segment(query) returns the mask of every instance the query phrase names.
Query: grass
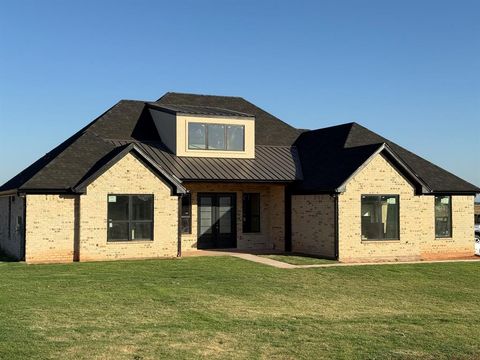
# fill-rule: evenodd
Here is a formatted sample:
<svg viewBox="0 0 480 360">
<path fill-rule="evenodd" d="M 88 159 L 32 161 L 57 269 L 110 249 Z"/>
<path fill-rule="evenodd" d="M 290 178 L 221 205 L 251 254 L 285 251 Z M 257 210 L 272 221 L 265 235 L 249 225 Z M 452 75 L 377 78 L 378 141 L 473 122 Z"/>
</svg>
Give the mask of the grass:
<svg viewBox="0 0 480 360">
<path fill-rule="evenodd" d="M 260 255 L 264 257 L 294 265 L 307 265 L 328 264 L 334 264 L 339 262 L 334 260 L 322 259 L 311 257 L 296 255 L 281 255 L 274 254 L 270 255 Z"/>
<path fill-rule="evenodd" d="M 62 265 L 27 265 L 19 263 L 0 263 L 0 359 L 188 359 L 192 358 L 233 359 L 454 359 L 479 359 L 480 307 L 479 263 L 451 263 L 369 266 L 283 270 L 231 257 L 199 257 L 174 260 L 91 263 L 81 263 Z"/>
</svg>

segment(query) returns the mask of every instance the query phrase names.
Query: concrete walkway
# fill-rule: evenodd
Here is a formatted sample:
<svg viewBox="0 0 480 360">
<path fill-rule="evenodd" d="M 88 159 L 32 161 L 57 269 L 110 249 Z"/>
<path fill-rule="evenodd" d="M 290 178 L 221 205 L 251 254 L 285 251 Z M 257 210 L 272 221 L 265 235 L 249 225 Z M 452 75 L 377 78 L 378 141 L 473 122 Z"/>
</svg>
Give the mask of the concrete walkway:
<svg viewBox="0 0 480 360">
<path fill-rule="evenodd" d="M 194 256 L 231 256 L 265 265 L 283 269 L 292 269 L 315 268 L 341 267 L 348 266 L 357 266 L 380 265 L 391 265 L 414 264 L 446 263 L 453 262 L 473 262 L 480 261 L 480 257 L 468 259 L 435 260 L 427 261 L 415 261 L 393 262 L 380 262 L 358 263 L 340 263 L 340 262 L 328 264 L 297 265 L 287 263 L 260 256 L 250 253 L 245 253 L 237 251 L 219 250 L 221 251 L 200 251 L 195 251 L 187 252 L 182 255 L 187 257 Z"/>
<path fill-rule="evenodd" d="M 262 264 L 284 269 L 292 269 L 304 267 L 304 266 L 299 265 L 295 265 L 279 261 L 268 258 L 255 255 L 246 253 L 231 253 L 230 256 L 237 257 L 246 260 Z M 314 266 L 316 265 L 312 265 L 310 266 Z"/>
<path fill-rule="evenodd" d="M 233 253 L 229 255 L 232 256 L 266 265 L 272 266 L 277 268 L 288 269 L 320 268 L 336 267 L 355 266 L 382 265 L 391 265 L 414 264 L 444 263 L 455 262 L 472 262 L 479 261 L 480 259 L 470 259 L 448 260 L 417 261 L 393 262 L 381 262 L 359 263 L 340 263 L 340 262 L 329 264 L 296 265 L 291 264 L 255 255 L 249 254 Z"/>
</svg>

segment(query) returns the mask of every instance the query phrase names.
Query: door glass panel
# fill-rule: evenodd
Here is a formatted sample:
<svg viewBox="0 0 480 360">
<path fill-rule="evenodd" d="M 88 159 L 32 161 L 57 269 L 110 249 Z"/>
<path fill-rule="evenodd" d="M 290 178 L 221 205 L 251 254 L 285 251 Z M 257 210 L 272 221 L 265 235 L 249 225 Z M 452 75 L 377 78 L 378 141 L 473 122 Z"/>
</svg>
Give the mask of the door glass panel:
<svg viewBox="0 0 480 360">
<path fill-rule="evenodd" d="M 232 231 L 231 216 L 232 218 L 232 206 L 231 197 L 221 196 L 219 199 L 218 213 L 219 219 L 218 218 L 219 226 L 219 234 L 230 234 Z"/>
<path fill-rule="evenodd" d="M 200 235 L 212 233 L 212 197 L 200 197 L 199 200 L 200 223 L 200 227 L 199 231 Z"/>
</svg>

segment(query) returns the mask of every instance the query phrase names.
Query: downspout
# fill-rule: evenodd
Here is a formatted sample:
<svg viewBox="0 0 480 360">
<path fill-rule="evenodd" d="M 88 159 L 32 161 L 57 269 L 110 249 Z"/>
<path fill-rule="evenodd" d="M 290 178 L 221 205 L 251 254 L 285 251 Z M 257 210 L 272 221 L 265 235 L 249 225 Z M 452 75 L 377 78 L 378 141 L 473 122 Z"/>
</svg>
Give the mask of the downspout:
<svg viewBox="0 0 480 360">
<path fill-rule="evenodd" d="M 182 202 L 183 194 L 178 195 L 178 206 L 177 225 L 177 239 L 178 237 L 177 246 L 177 257 L 181 257 L 182 255 L 182 244 L 181 233 L 182 235 L 181 228 L 182 224 L 181 223 Z"/>
<path fill-rule="evenodd" d="M 23 197 L 23 237 L 23 245 L 22 252 L 20 255 L 20 260 L 25 262 L 26 258 L 26 238 L 27 230 L 26 232 L 27 222 L 27 218 L 26 220 L 27 214 L 27 197 L 25 194 Z"/>
<path fill-rule="evenodd" d="M 80 250 L 81 244 L 81 195 L 77 195 L 77 196 L 74 200 L 74 242 L 73 247 L 74 245 L 74 249 L 73 262 L 80 262 L 81 260 Z"/>
<path fill-rule="evenodd" d="M 284 252 L 291 252 L 292 250 L 292 196 L 288 186 L 286 186 L 284 194 L 285 214 L 285 239 Z"/>
<path fill-rule="evenodd" d="M 338 194 L 334 193 L 336 194 L 333 194 L 334 202 L 334 248 L 334 254 L 335 260 L 339 260 L 339 213 L 338 198 Z"/>
</svg>

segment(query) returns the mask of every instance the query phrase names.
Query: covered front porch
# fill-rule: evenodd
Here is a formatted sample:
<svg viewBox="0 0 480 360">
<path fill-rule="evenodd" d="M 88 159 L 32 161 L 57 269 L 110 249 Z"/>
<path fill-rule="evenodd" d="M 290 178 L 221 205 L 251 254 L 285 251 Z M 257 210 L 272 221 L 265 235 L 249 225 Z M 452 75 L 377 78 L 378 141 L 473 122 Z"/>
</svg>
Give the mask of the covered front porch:
<svg viewBox="0 0 480 360">
<path fill-rule="evenodd" d="M 181 219 L 181 245 L 182 253 L 203 249 L 268 250 L 283 251 L 285 244 L 285 184 L 271 183 L 209 183 L 191 182 L 183 184 L 190 193 L 182 200 Z"/>
</svg>

